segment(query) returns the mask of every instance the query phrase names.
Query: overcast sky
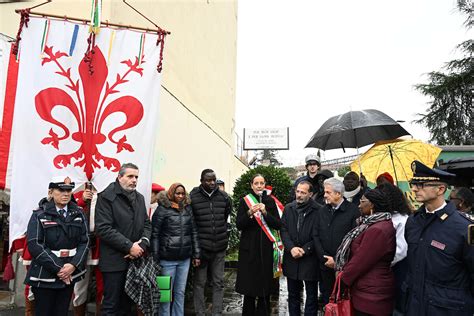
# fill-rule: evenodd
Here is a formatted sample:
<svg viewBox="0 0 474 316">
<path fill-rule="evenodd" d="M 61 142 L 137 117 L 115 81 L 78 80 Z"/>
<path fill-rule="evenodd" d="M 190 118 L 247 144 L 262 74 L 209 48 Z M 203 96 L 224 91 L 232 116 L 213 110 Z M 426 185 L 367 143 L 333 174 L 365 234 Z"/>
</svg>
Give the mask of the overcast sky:
<svg viewBox="0 0 474 316">
<path fill-rule="evenodd" d="M 302 149 L 316 131 L 329 117 L 349 111 L 374 108 L 383 111 L 396 120 L 406 120 L 402 125 L 417 139 L 428 141 L 429 132 L 420 125 L 411 123 L 416 117 L 416 113 L 426 112 L 428 99 L 412 88 L 417 83 L 426 82 L 426 73 L 441 68 L 444 63 L 458 56 L 454 46 L 474 35 L 463 26 L 464 18 L 456 11 L 456 0 L 402 0 L 394 1 L 366 0 L 362 1 L 344 0 L 334 1 L 304 0 L 240 0 L 238 6 L 238 44 L 236 120 L 237 132 L 242 135 L 242 128 L 271 127 L 290 127 L 290 151 L 279 151 L 285 165 L 303 164 L 305 155 L 316 150 Z M 348 155 L 337 149 L 324 152 L 323 158 L 333 158 Z"/>
</svg>

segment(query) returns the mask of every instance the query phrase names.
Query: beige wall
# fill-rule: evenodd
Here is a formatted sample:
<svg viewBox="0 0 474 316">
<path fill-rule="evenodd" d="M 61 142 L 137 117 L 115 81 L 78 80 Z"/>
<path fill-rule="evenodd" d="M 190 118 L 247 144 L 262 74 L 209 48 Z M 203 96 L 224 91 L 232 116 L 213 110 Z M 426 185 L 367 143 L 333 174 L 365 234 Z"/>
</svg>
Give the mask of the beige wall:
<svg viewBox="0 0 474 316">
<path fill-rule="evenodd" d="M 229 192 L 236 179 L 247 169 L 234 155 L 234 132 L 237 20 L 237 0 L 177 0 L 130 0 L 132 4 L 159 25 L 173 33 L 166 38 L 163 77 L 160 101 L 160 117 L 155 155 L 154 180 L 166 186 L 178 180 L 189 188 L 198 184 L 201 170 L 205 168 L 213 168 L 226 183 L 226 188 Z M 146 27 L 153 26 L 119 0 L 110 0 L 103 3 L 103 20 L 107 19 L 116 23 Z M 89 18 L 90 0 L 55 0 L 36 11 L 85 18 Z M 15 37 L 18 28 L 19 16 L 13 12 L 15 8 L 30 7 L 43 1 L 27 1 L 11 4 L 0 4 L 0 32 Z"/>
</svg>

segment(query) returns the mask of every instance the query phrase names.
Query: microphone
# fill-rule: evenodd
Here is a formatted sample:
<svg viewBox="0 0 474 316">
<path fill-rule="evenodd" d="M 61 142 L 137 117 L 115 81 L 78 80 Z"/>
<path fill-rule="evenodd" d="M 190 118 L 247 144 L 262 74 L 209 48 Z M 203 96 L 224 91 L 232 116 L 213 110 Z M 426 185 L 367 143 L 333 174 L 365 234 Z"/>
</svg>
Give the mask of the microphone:
<svg viewBox="0 0 474 316">
<path fill-rule="evenodd" d="M 259 202 L 262 203 L 262 199 L 263 191 L 258 191 L 257 193 L 259 197 Z"/>
</svg>

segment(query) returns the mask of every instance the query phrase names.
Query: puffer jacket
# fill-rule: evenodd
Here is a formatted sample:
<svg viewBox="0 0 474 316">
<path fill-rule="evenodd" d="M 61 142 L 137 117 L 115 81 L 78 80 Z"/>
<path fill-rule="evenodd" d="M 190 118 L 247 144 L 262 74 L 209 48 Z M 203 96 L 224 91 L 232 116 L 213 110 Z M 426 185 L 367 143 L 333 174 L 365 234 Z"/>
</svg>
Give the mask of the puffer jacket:
<svg viewBox="0 0 474 316">
<path fill-rule="evenodd" d="M 184 209 L 179 210 L 171 207 L 171 202 L 167 196 L 167 192 L 163 191 L 159 193 L 158 200 L 159 205 L 152 218 L 152 239 L 151 243 L 152 253 L 155 260 L 182 260 L 190 258 L 196 259 L 200 259 L 200 251 L 197 228 L 194 219 L 189 197 L 186 198 Z"/>
<path fill-rule="evenodd" d="M 198 228 L 199 240 L 202 251 L 215 252 L 226 250 L 228 243 L 227 220 L 232 209 L 232 205 L 227 193 L 223 192 L 217 187 L 209 196 L 201 186 L 195 188 L 190 192 L 191 204 L 193 211 L 194 218 Z"/>
<path fill-rule="evenodd" d="M 72 283 L 83 279 L 86 272 L 85 264 L 87 257 L 89 240 L 88 235 L 88 226 L 82 210 L 77 206 L 75 202 L 69 202 L 67 206 L 67 215 L 65 218 L 59 214 L 53 201 L 48 201 L 43 199 L 40 203 L 40 207 L 34 211 L 29 222 L 27 231 L 28 249 L 33 258 L 30 268 L 25 279 L 25 283 L 33 287 L 50 288 L 58 289 L 67 286 L 64 282 L 60 280 L 57 274 L 65 263 L 69 263 L 77 267 L 72 275 Z M 61 257 L 58 253 L 61 249 L 61 254 L 67 250 L 74 251 L 74 255 Z"/>
</svg>

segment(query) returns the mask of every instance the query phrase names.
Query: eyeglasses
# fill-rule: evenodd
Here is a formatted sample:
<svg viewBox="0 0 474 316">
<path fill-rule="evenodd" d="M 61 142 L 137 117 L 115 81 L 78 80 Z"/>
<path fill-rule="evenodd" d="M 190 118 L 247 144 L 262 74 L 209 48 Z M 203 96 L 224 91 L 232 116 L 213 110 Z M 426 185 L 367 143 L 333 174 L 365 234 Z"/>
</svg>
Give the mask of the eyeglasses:
<svg viewBox="0 0 474 316">
<path fill-rule="evenodd" d="M 417 182 L 415 183 L 411 181 L 409 183 L 411 187 L 416 187 L 418 189 L 422 189 L 426 187 L 435 187 L 444 186 L 444 184 L 438 183 L 422 183 L 424 182 L 419 183 Z"/>
<path fill-rule="evenodd" d="M 186 195 L 185 194 L 184 192 L 176 192 L 175 195 L 182 196 Z"/>
</svg>

